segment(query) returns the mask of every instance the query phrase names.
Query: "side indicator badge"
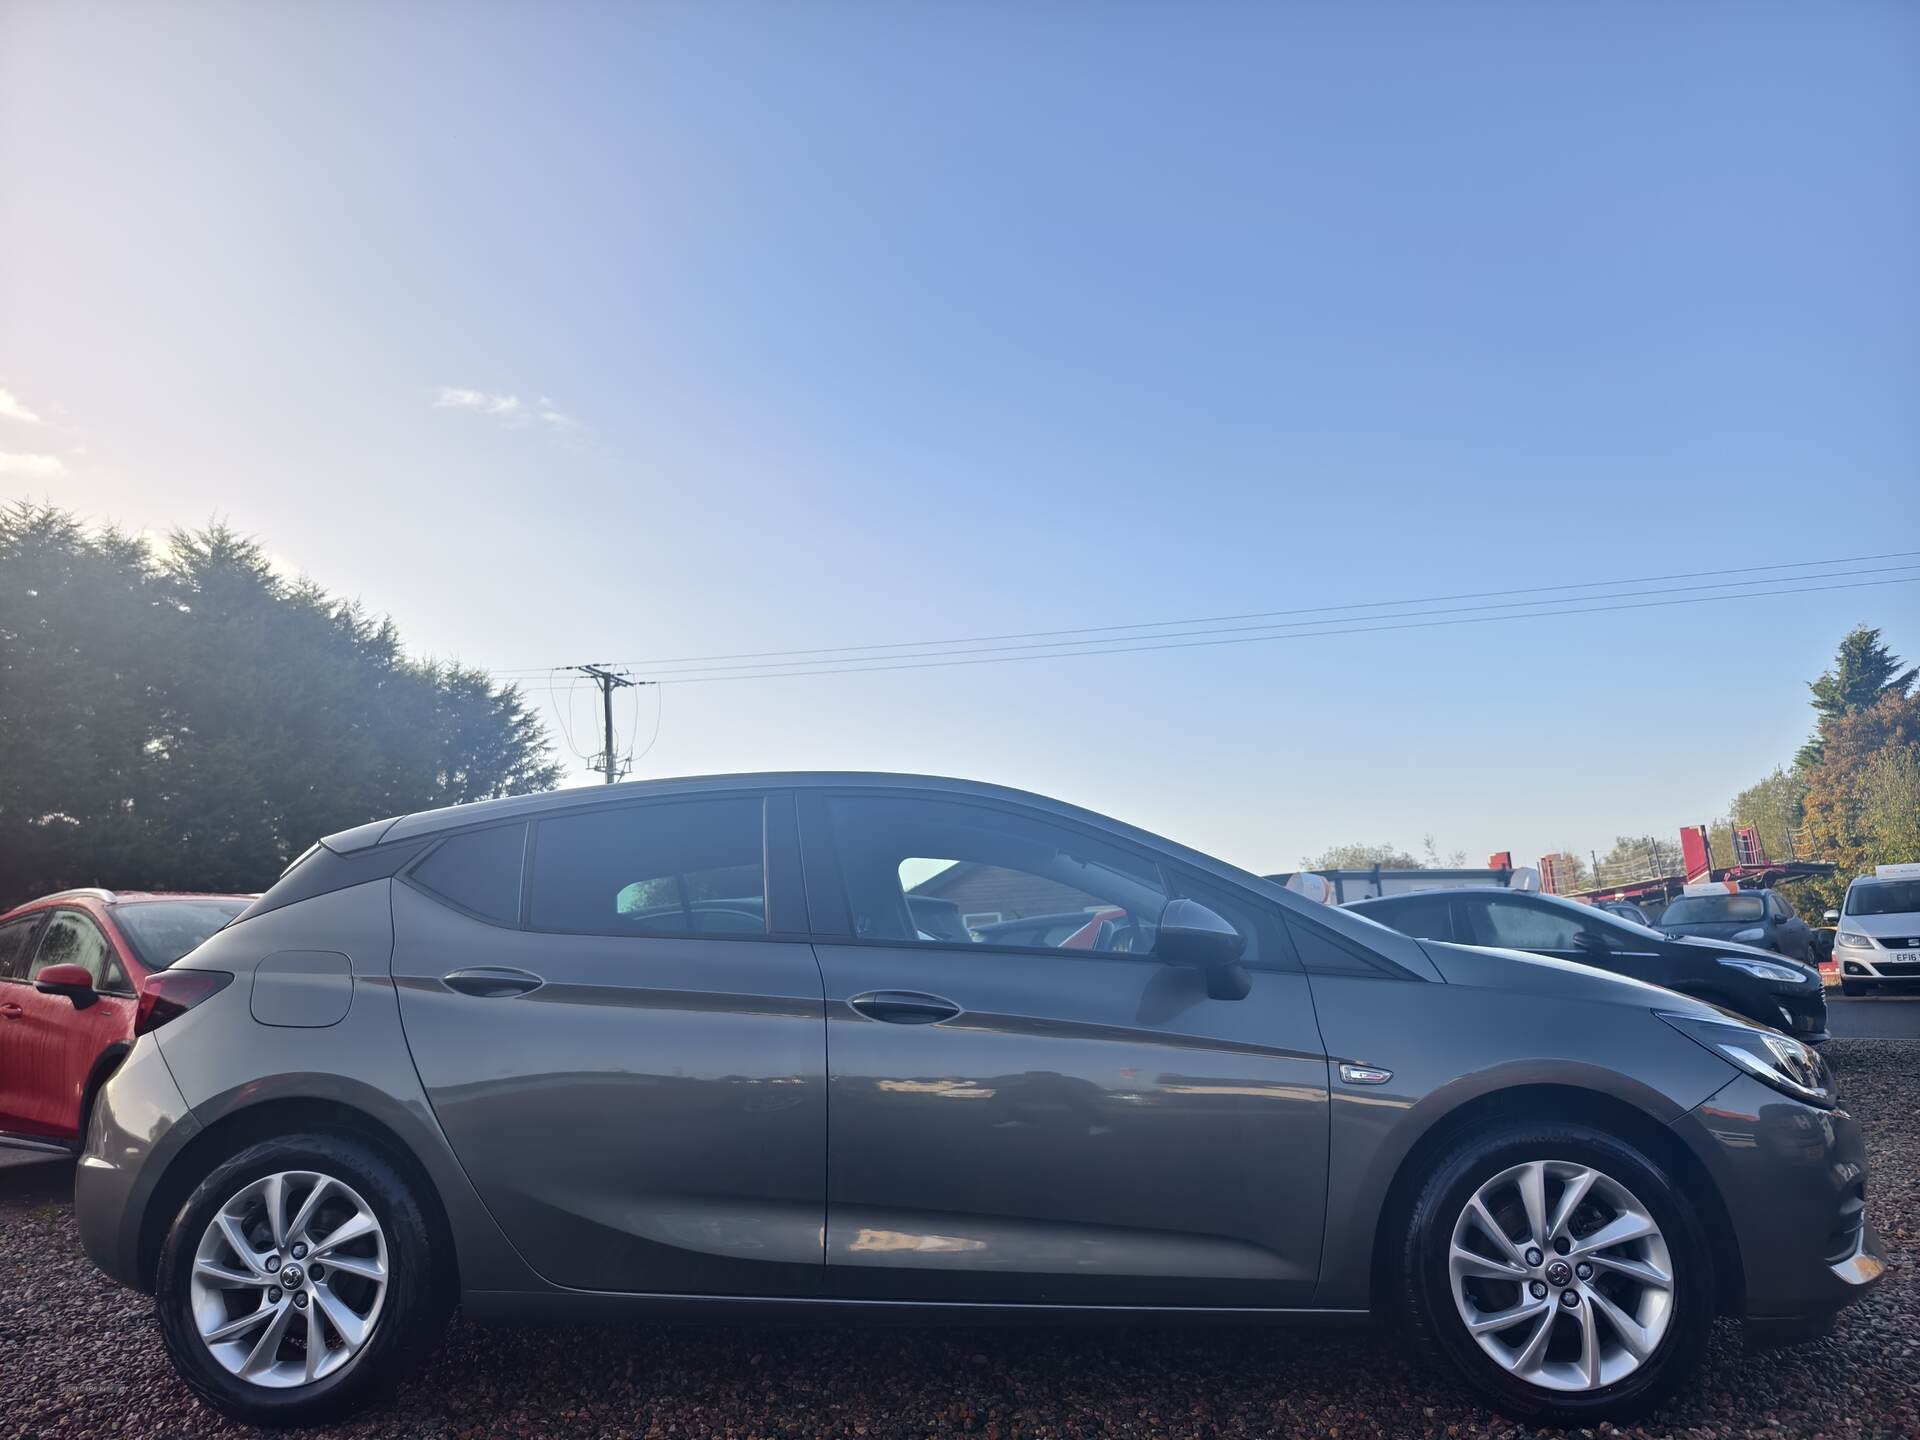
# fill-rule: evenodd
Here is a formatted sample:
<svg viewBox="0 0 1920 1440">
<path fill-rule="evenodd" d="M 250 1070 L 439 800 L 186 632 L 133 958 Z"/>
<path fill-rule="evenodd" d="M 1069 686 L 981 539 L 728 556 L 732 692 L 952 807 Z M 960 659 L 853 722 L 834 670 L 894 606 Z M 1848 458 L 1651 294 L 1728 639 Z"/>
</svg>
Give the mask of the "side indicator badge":
<svg viewBox="0 0 1920 1440">
<path fill-rule="evenodd" d="M 1391 1081 L 1393 1072 L 1382 1068 L 1341 1062 L 1339 1066 L 1340 1078 L 1346 1083 L 1356 1085 L 1380 1085 Z"/>
</svg>

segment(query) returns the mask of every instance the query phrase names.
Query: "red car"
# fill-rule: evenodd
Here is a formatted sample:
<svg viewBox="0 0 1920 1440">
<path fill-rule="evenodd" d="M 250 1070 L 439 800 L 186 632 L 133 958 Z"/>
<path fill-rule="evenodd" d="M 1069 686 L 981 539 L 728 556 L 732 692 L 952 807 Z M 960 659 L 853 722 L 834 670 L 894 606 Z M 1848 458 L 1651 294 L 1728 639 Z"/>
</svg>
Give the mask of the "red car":
<svg viewBox="0 0 1920 1440">
<path fill-rule="evenodd" d="M 251 896 L 117 892 L 84 888 L 33 900 L 0 916 L 0 1143 L 20 1148 L 75 1150 L 82 1143 L 94 1095 L 133 1042 L 142 983 L 195 947 L 251 903 Z"/>
</svg>

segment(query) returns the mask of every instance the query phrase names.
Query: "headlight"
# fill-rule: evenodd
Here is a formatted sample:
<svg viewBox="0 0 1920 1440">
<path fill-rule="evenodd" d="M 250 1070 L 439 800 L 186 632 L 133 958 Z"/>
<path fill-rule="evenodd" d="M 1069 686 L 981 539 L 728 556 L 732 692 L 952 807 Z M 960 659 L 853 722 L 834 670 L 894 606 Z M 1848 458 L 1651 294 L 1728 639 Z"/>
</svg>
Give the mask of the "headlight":
<svg viewBox="0 0 1920 1440">
<path fill-rule="evenodd" d="M 1873 941 L 1866 935 L 1855 932 L 1842 932 L 1836 934 L 1836 945 L 1841 948 L 1868 949 L 1873 948 Z"/>
<path fill-rule="evenodd" d="M 1801 983 L 1807 978 L 1803 973 L 1785 965 L 1757 959 L 1741 957 L 1720 957 L 1718 964 L 1742 971 L 1756 978 L 1776 983 Z"/>
<path fill-rule="evenodd" d="M 1750 927 L 1734 934 L 1731 939 L 1738 943 L 1757 943 L 1763 940 L 1766 934 L 1763 927 Z"/>
<path fill-rule="evenodd" d="M 1835 1104 L 1835 1090 L 1830 1070 L 1816 1050 L 1784 1034 L 1730 1019 L 1712 1019 L 1655 1011 L 1662 1020 L 1761 1081 L 1790 1096 L 1827 1109 Z"/>
</svg>

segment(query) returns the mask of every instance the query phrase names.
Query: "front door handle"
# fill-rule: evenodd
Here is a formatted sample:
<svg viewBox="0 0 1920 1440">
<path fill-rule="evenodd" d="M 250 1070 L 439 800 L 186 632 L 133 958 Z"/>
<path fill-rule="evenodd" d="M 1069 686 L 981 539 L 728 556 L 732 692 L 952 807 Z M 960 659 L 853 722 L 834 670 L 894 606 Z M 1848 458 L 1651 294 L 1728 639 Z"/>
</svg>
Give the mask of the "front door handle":
<svg viewBox="0 0 1920 1440">
<path fill-rule="evenodd" d="M 19 1019 L 23 1017 L 25 1011 L 19 1004 L 12 1002 L 0 1003 L 0 1015 L 8 1019 Z"/>
<path fill-rule="evenodd" d="M 545 983 L 542 977 L 523 970 L 500 967 L 478 967 L 454 971 L 443 977 L 445 985 L 460 993 L 483 998 L 498 998 L 522 995 L 538 989 Z"/>
<path fill-rule="evenodd" d="M 847 1003 L 855 1010 L 872 1019 L 888 1023 L 918 1025 L 931 1024 L 954 1018 L 963 1012 L 960 1006 L 945 998 L 920 992 L 898 991 L 875 991 L 853 997 Z"/>
</svg>

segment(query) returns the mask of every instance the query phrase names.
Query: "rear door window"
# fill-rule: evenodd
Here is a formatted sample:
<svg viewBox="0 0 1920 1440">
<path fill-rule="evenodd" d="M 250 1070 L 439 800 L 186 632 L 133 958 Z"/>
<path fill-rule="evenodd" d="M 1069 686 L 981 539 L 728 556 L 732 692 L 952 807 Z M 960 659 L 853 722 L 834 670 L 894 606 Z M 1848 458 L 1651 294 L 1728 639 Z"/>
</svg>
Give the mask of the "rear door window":
<svg viewBox="0 0 1920 1440">
<path fill-rule="evenodd" d="M 663 802 L 592 810 L 537 822 L 529 894 L 529 924 L 534 930 L 621 935 L 741 936 L 766 934 L 764 805 L 760 796 Z"/>
</svg>

